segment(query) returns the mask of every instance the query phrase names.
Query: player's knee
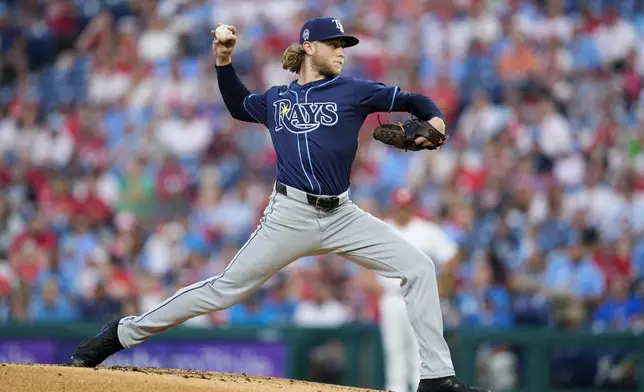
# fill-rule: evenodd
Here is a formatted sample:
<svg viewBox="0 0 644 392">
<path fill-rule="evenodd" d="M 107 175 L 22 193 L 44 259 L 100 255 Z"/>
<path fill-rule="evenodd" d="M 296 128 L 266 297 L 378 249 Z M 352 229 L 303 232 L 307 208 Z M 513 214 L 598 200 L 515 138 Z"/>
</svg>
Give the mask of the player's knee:
<svg viewBox="0 0 644 392">
<path fill-rule="evenodd" d="M 409 270 L 408 276 L 406 278 L 410 280 L 414 280 L 435 279 L 436 273 L 436 268 L 434 262 L 427 256 L 423 255 L 423 257 L 418 259 L 413 264 Z"/>
</svg>

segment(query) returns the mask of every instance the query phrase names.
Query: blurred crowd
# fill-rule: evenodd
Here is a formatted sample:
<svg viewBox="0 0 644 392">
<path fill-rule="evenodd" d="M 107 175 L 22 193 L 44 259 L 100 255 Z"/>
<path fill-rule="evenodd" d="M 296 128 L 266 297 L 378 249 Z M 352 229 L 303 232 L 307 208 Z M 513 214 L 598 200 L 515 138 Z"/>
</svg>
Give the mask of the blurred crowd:
<svg viewBox="0 0 644 392">
<path fill-rule="evenodd" d="M 8 0 L 0 5 L 0 323 L 99 320 L 145 312 L 181 287 L 221 272 L 254 230 L 273 188 L 275 157 L 267 130 L 231 119 L 218 92 L 209 31 L 218 21 L 237 26 L 238 42 L 232 61 L 252 92 L 291 82 L 294 76 L 281 69 L 280 56 L 296 39 L 302 23 L 312 16 L 331 15 L 342 21 L 346 31 L 361 38 L 360 46 L 346 50 L 345 74 L 380 81 L 432 97 L 446 115 L 451 140 L 440 152 L 406 154 L 371 140 L 375 115 L 366 120 L 353 173 L 352 197 L 366 210 L 384 219 L 394 212 L 423 217 L 440 225 L 459 246 L 459 262 L 439 270 L 446 327 L 552 326 L 606 330 L 640 329 L 644 322 L 644 108 L 641 91 L 644 66 L 644 3 L 634 0 L 451 0 L 309 0 L 237 0 Z M 360 267 L 333 256 L 302 258 L 271 279 L 259 292 L 229 310 L 189 320 L 187 325 L 300 325 L 323 326 L 378 322 L 377 298 L 363 290 Z M 401 187 L 415 191 L 417 204 L 397 203 L 393 195 Z M 409 114 L 390 114 L 385 119 L 404 119 Z"/>
</svg>

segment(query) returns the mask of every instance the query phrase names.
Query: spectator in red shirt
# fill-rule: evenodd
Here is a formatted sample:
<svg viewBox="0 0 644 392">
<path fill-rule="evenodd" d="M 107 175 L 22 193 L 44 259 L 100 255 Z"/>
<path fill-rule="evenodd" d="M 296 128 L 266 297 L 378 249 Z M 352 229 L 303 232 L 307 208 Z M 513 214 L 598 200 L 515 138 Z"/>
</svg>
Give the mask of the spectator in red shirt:
<svg viewBox="0 0 644 392">
<path fill-rule="evenodd" d="M 82 134 L 80 143 L 78 145 L 78 149 L 77 151 L 79 160 L 84 167 L 93 168 L 101 168 L 106 166 L 109 157 L 109 153 L 106 147 L 106 138 L 101 129 L 97 127 L 98 128 L 89 129 L 85 130 Z"/>
<path fill-rule="evenodd" d="M 92 173 L 85 178 L 85 192 L 77 201 L 77 206 L 76 213 L 88 216 L 91 227 L 101 227 L 109 223 L 112 213 L 110 209 L 100 197 L 99 197 L 97 188 L 98 184 L 98 176 L 96 173 Z"/>
<path fill-rule="evenodd" d="M 627 56 L 625 60 L 625 64 L 622 76 L 622 80 L 623 96 L 626 102 L 626 109 L 631 110 L 634 104 L 638 102 L 642 88 L 642 79 L 636 68 L 637 52 L 633 49 Z"/>
<path fill-rule="evenodd" d="M 55 177 L 49 180 L 48 186 L 44 188 L 39 197 L 39 206 L 44 215 L 46 222 L 54 225 L 59 228 L 65 227 L 68 223 L 71 217 L 76 213 L 78 208 L 77 203 L 71 193 L 71 185 L 63 177 Z"/>
<path fill-rule="evenodd" d="M 29 286 L 33 286 L 40 273 L 47 264 L 50 253 L 43 247 L 39 246 L 38 242 L 31 237 L 20 242 L 10 257 L 10 262 L 17 277 Z"/>
<path fill-rule="evenodd" d="M 11 181 L 12 177 L 11 172 L 8 167 L 6 167 L 0 164 L 0 188 L 4 188 L 4 187 L 8 186 Z"/>
<path fill-rule="evenodd" d="M 455 171 L 454 180 L 455 182 L 461 190 L 468 190 L 466 191 L 477 193 L 481 191 L 485 182 L 486 174 L 486 168 L 483 167 L 482 162 L 482 157 L 474 153 L 466 152 L 461 157 L 459 165 Z"/>
<path fill-rule="evenodd" d="M 49 0 L 46 10 L 46 16 L 47 22 L 51 30 L 60 38 L 64 38 L 71 41 L 69 47 L 73 46 L 74 41 L 78 32 L 78 21 L 76 17 L 76 10 L 73 3 L 69 0 Z"/>
<path fill-rule="evenodd" d="M 24 243 L 28 241 L 34 241 L 37 246 L 47 252 L 53 252 L 55 249 L 57 244 L 57 240 L 54 234 L 45 225 L 45 221 L 43 216 L 39 214 L 33 217 L 28 224 L 27 230 L 14 238 L 10 248 L 10 255 L 14 255 L 19 253 L 23 247 Z"/>
<path fill-rule="evenodd" d="M 434 101 L 441 109 L 444 114 L 447 123 L 452 124 L 457 123 L 457 112 L 459 108 L 460 99 L 458 91 L 456 87 L 453 83 L 448 73 L 442 72 L 437 75 L 436 81 L 436 85 L 430 89 L 426 89 L 428 90 L 423 92 L 432 98 Z"/>
<path fill-rule="evenodd" d="M 591 7 L 590 2 L 579 2 L 580 20 L 580 24 L 583 32 L 588 33 L 592 33 L 600 27 L 601 23 L 600 19 L 596 16 Z"/>
<path fill-rule="evenodd" d="M 190 193 L 191 180 L 188 174 L 173 155 L 167 154 L 164 159 L 163 164 L 157 173 L 155 186 L 157 198 L 159 205 L 159 213 L 165 217 L 181 216 L 189 213 L 190 207 Z"/>
<path fill-rule="evenodd" d="M 95 52 L 109 45 L 110 45 L 114 32 L 111 27 L 114 22 L 112 15 L 109 11 L 105 10 L 96 15 L 78 38 L 75 47 L 82 52 Z"/>
<path fill-rule="evenodd" d="M 625 235 L 616 242 L 606 241 L 600 248 L 595 251 L 593 259 L 595 263 L 603 272 L 606 277 L 608 286 L 611 284 L 613 279 L 619 276 L 631 276 L 632 269 L 631 266 L 631 241 Z"/>
</svg>

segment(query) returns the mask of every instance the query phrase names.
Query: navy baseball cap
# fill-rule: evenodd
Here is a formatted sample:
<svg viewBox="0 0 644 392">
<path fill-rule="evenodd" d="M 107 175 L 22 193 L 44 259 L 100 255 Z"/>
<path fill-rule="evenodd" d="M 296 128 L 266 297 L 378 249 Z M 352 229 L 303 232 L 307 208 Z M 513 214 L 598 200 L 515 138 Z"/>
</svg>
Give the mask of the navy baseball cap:
<svg viewBox="0 0 644 392">
<path fill-rule="evenodd" d="M 345 47 L 349 47 L 357 45 L 359 42 L 358 38 L 344 34 L 344 29 L 341 23 L 338 19 L 328 17 L 312 18 L 306 22 L 301 29 L 299 41 L 300 45 L 307 41 L 321 41 L 341 38 L 345 43 Z"/>
</svg>

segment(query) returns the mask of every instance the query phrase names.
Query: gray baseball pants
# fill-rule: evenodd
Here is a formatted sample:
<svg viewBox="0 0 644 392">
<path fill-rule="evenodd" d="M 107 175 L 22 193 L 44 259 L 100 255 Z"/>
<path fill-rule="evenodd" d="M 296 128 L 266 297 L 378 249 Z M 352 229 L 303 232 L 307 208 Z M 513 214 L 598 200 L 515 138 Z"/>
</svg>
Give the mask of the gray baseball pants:
<svg viewBox="0 0 644 392">
<path fill-rule="evenodd" d="M 395 229 L 361 209 L 350 200 L 348 191 L 340 196 L 340 205 L 328 213 L 308 204 L 306 193 L 286 186 L 286 196 L 274 189 L 257 229 L 221 274 L 185 287 L 150 311 L 139 316 L 129 316 L 120 320 L 118 331 L 119 340 L 126 349 L 135 346 L 151 337 L 196 316 L 228 308 L 245 299 L 281 269 L 303 256 L 319 254 L 338 254 L 385 277 L 401 279 L 407 311 L 419 346 L 421 362 L 420 367 L 420 378 L 434 378 L 455 375 L 449 349 L 443 335 L 443 326 L 434 263 L 426 255 L 406 241 Z"/>
</svg>

